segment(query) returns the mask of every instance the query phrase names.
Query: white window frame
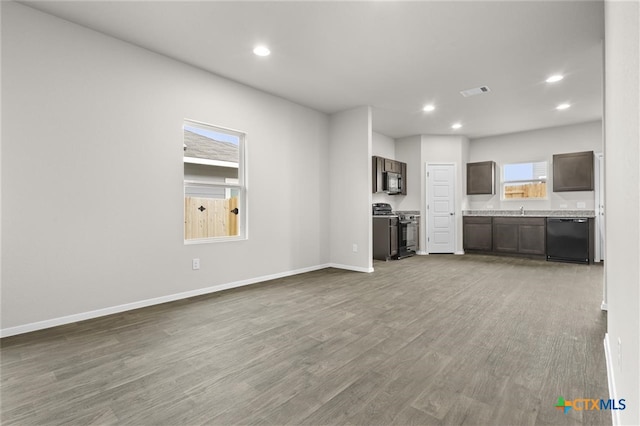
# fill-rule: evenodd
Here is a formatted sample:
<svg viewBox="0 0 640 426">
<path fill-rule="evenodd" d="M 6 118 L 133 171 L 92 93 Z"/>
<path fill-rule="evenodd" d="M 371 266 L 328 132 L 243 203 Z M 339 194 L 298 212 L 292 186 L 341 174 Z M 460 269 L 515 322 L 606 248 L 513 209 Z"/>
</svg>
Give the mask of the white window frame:
<svg viewBox="0 0 640 426">
<path fill-rule="evenodd" d="M 186 174 L 183 179 L 183 199 L 182 203 L 184 207 L 187 186 L 198 186 L 223 189 L 227 198 L 228 198 L 232 189 L 237 189 L 239 193 L 238 206 L 239 213 L 238 218 L 238 235 L 228 236 L 186 239 L 184 224 L 186 220 L 185 211 L 183 207 L 183 223 L 182 230 L 184 245 L 215 243 L 244 240 L 248 240 L 248 231 L 247 227 L 248 219 L 247 184 L 246 175 L 247 141 L 247 136 L 245 132 L 220 126 L 189 119 L 183 119 L 183 125 L 208 129 L 235 136 L 239 138 L 239 156 L 237 165 L 234 163 L 223 161 L 201 159 L 190 157 L 183 157 L 183 163 L 230 167 L 237 167 L 238 171 L 238 179 L 233 179 L 227 178 L 223 181 L 203 180 L 187 179 Z"/>
<path fill-rule="evenodd" d="M 500 191 L 501 201 L 516 201 L 521 202 L 527 200 L 547 200 L 549 196 L 549 180 L 548 176 L 549 170 L 549 161 L 545 160 L 536 160 L 534 161 L 524 161 L 503 163 L 501 167 L 501 182 Z M 546 171 L 546 175 L 544 178 L 540 178 L 505 181 L 505 166 L 509 165 L 524 164 L 534 164 L 536 163 L 545 163 Z M 523 198 L 505 198 L 505 190 L 507 185 L 532 183 L 536 182 L 540 183 L 544 182 L 546 185 L 545 196 L 535 198 L 531 197 Z"/>
</svg>

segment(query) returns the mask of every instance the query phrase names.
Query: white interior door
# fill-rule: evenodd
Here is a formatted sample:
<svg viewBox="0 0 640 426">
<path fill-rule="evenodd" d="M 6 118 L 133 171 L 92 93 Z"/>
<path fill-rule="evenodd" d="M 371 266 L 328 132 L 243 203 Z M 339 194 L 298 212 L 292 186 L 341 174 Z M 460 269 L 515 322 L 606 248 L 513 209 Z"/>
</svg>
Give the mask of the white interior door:
<svg viewBox="0 0 640 426">
<path fill-rule="evenodd" d="M 455 168 L 453 164 L 429 164 L 427 167 L 427 197 L 428 227 L 427 234 L 428 240 L 427 245 L 429 253 L 455 253 Z"/>
</svg>

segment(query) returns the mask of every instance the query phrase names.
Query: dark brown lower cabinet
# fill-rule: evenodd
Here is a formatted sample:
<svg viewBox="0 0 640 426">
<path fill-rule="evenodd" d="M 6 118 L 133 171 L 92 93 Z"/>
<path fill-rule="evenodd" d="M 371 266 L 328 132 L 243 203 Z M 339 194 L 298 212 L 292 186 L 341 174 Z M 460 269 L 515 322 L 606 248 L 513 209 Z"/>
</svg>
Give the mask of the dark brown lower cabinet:
<svg viewBox="0 0 640 426">
<path fill-rule="evenodd" d="M 496 217 L 468 216 L 463 218 L 463 246 L 466 251 L 493 252 L 499 254 L 509 254 L 533 257 L 544 257 L 546 252 L 546 222 L 544 217 Z"/>
<path fill-rule="evenodd" d="M 397 258 L 398 254 L 398 218 L 396 217 L 391 218 L 387 217 L 373 217 L 373 258 L 380 260 L 388 260 Z"/>
<path fill-rule="evenodd" d="M 493 242 L 494 240 L 493 250 L 497 252 L 516 253 L 518 252 L 518 226 L 517 219 L 509 218 L 494 218 L 493 231 Z"/>
<path fill-rule="evenodd" d="M 520 217 L 495 217 L 493 220 L 493 239 L 494 243 L 493 250 L 497 252 L 510 253 L 514 253 L 526 255 L 545 255 L 546 237 L 545 218 L 539 217 L 532 218 Z"/>
<path fill-rule="evenodd" d="M 463 247 L 464 251 L 490 253 L 539 258 L 546 258 L 546 238 L 547 230 L 545 217 L 525 217 L 519 216 L 515 217 L 489 216 L 463 216 Z M 593 262 L 594 256 L 594 218 L 589 218 L 589 262 Z"/>
<path fill-rule="evenodd" d="M 463 217 L 463 246 L 464 250 L 492 251 L 492 217 Z"/>
</svg>

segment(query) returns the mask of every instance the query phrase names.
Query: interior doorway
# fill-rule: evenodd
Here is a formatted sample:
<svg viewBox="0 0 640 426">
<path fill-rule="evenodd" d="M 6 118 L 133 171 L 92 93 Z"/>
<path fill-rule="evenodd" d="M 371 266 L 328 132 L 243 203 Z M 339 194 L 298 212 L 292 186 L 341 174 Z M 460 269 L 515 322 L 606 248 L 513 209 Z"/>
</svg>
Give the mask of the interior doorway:
<svg viewBox="0 0 640 426">
<path fill-rule="evenodd" d="M 426 175 L 427 183 L 427 247 L 429 253 L 455 253 L 455 164 L 427 164 L 427 171 Z"/>
</svg>

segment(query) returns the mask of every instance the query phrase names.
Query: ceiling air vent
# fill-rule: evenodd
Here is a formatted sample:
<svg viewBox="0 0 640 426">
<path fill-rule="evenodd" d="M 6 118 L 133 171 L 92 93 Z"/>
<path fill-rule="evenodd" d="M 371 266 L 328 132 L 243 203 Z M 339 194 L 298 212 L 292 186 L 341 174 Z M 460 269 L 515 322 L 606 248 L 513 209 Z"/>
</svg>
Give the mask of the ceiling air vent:
<svg viewBox="0 0 640 426">
<path fill-rule="evenodd" d="M 491 90 L 486 86 L 481 86 L 481 87 L 464 90 L 460 92 L 464 97 L 468 97 L 485 93 L 489 92 Z"/>
</svg>

